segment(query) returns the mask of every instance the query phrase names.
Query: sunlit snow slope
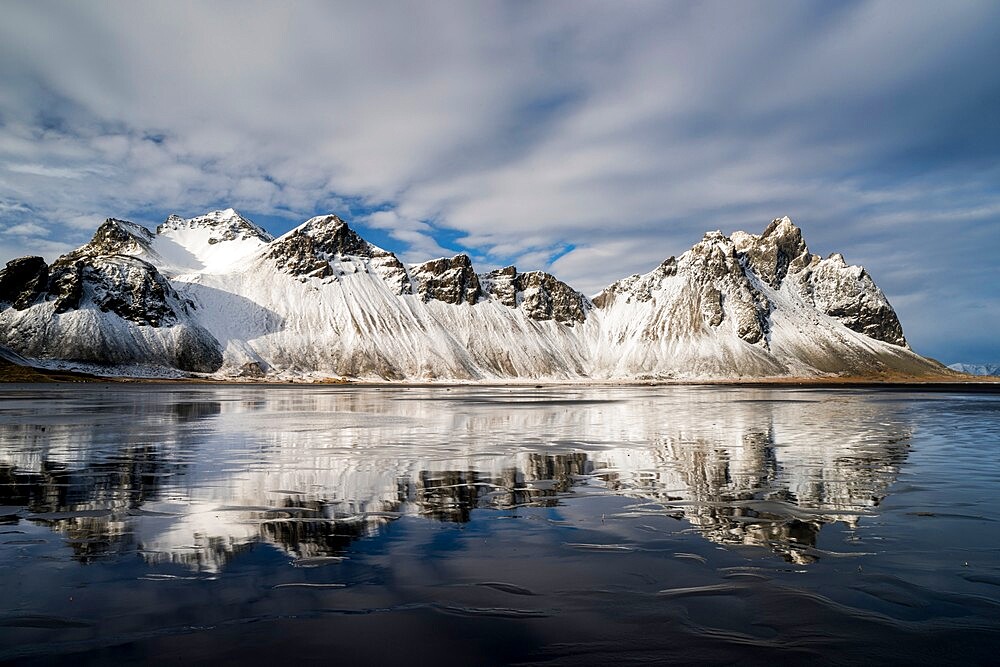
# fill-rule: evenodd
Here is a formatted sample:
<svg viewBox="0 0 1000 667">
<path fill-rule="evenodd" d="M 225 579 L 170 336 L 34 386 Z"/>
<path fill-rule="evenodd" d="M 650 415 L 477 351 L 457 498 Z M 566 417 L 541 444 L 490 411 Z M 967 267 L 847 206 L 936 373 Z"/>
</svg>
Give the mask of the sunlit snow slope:
<svg viewBox="0 0 1000 667">
<path fill-rule="evenodd" d="M 218 377 L 277 378 L 355 377 L 399 380 L 602 379 L 723 379 L 829 375 L 896 376 L 942 375 L 949 371 L 909 350 L 894 310 L 863 268 L 849 265 L 837 254 L 824 259 L 809 253 L 799 229 L 787 218 L 774 220 L 761 235 L 708 233 L 694 248 L 648 272 L 617 281 L 591 300 L 545 272 L 519 272 L 514 266 L 478 275 L 466 254 L 406 266 L 392 253 L 366 242 L 336 215 L 318 216 L 276 239 L 229 208 L 186 220 L 172 215 L 154 233 L 130 222 L 108 219 L 86 245 L 48 265 L 37 256 L 12 260 L 0 274 L 0 344 L 43 365 L 68 366 L 109 374 L 176 375 L 192 371 Z"/>
</svg>

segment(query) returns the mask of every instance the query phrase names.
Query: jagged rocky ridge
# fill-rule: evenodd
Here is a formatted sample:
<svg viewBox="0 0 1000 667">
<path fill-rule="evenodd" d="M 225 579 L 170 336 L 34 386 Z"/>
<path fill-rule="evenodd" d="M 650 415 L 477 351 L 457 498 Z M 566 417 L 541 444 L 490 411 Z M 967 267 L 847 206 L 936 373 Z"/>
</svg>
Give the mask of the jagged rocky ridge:
<svg viewBox="0 0 1000 667">
<path fill-rule="evenodd" d="M 189 219 L 171 216 L 153 232 L 127 221 L 107 219 L 89 243 L 48 265 L 39 257 L 16 258 L 0 271 L 0 344 L 43 365 L 75 366 L 108 374 L 166 375 L 187 372 L 255 378 L 361 377 L 391 379 L 691 379 L 837 375 L 942 374 L 945 368 L 910 351 L 897 316 L 868 273 L 836 254 L 824 259 L 810 253 L 800 231 L 788 218 L 775 219 L 761 234 L 711 232 L 681 257 L 671 257 L 647 274 L 621 279 L 591 299 L 542 271 L 520 272 L 512 266 L 478 275 L 467 254 L 406 266 L 392 253 L 368 243 L 336 215 L 318 216 L 276 239 L 231 209 Z"/>
</svg>

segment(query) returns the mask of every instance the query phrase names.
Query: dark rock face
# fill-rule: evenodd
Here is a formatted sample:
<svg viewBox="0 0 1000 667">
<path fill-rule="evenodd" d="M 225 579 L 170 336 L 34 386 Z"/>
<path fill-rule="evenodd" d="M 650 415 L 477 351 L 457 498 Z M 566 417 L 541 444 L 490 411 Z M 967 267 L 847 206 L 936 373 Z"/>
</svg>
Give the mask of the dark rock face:
<svg viewBox="0 0 1000 667">
<path fill-rule="evenodd" d="M 328 260 L 322 259 L 319 255 L 319 248 L 317 243 L 309 234 L 298 231 L 275 242 L 269 247 L 267 256 L 273 259 L 278 268 L 288 274 L 303 278 L 324 278 L 332 275 L 332 270 Z"/>
<path fill-rule="evenodd" d="M 93 258 L 88 261 L 63 258 L 53 264 L 49 273 L 49 282 L 39 301 L 11 321 L 9 328 L 0 333 L 0 342 L 27 356 L 59 359 L 104 365 L 129 364 L 159 364 L 190 372 L 214 372 L 222 366 L 223 358 L 220 344 L 203 328 L 186 320 L 192 306 L 183 300 L 153 266 L 138 258 L 120 255 Z M 52 302 L 54 313 L 68 318 L 51 318 L 52 311 L 45 311 L 44 301 Z M 113 313 L 123 320 L 108 319 L 100 313 Z M 172 333 L 165 335 L 152 333 L 170 327 Z M 130 324 L 123 327 L 122 320 Z"/>
<path fill-rule="evenodd" d="M 83 270 L 86 264 L 83 260 L 73 260 L 65 258 L 61 258 L 53 264 L 50 272 L 46 300 L 55 301 L 55 312 L 61 314 L 80 307 L 83 296 Z"/>
<path fill-rule="evenodd" d="M 725 314 L 723 306 L 723 295 L 717 288 L 711 285 L 706 285 L 702 290 L 700 297 L 701 313 L 706 324 L 712 327 L 718 327 L 723 321 Z"/>
<path fill-rule="evenodd" d="M 170 326 L 178 322 L 177 314 L 168 302 L 168 294 L 172 302 L 181 303 L 180 299 L 171 286 L 153 266 L 141 260 L 115 257 L 96 262 L 91 266 L 83 267 L 82 275 L 96 305 L 104 312 L 113 312 L 121 317 L 134 323 L 153 327 Z"/>
<path fill-rule="evenodd" d="M 479 278 L 473 268 L 470 258 L 465 253 L 449 258 L 442 258 L 423 263 L 413 268 L 412 274 L 417 286 L 417 292 L 426 302 L 432 299 L 451 304 L 459 304 L 466 303 L 472 305 L 478 302 L 483 294 Z"/>
<path fill-rule="evenodd" d="M 91 256 L 121 254 L 134 254 L 148 247 L 154 237 L 146 228 L 128 221 L 109 218 L 98 229 L 90 242 L 70 255 L 87 255 Z"/>
<path fill-rule="evenodd" d="M 315 250 L 333 256 L 349 256 L 368 257 L 372 256 L 373 247 L 365 241 L 335 214 L 312 219 L 299 229 L 299 233 L 309 236 L 313 241 Z"/>
<path fill-rule="evenodd" d="M 817 308 L 828 315 L 836 318 L 849 328 L 868 337 L 903 347 L 907 345 L 897 314 L 866 271 L 860 266 L 848 266 L 841 255 L 832 255 L 827 259 L 816 263 L 808 269 L 810 293 Z"/>
<path fill-rule="evenodd" d="M 538 320 L 552 320 L 572 326 L 576 322 L 585 322 L 587 303 L 583 295 L 550 274 L 538 271 L 517 274 L 516 284 L 521 297 L 520 306 L 529 317 Z"/>
<path fill-rule="evenodd" d="M 20 314 L 9 320 L 8 328 L 0 334 L 1 342 L 28 356 L 59 359 L 104 365 L 129 364 L 159 364 L 191 372 L 215 372 L 223 363 L 221 345 L 199 325 L 186 323 L 194 306 L 181 298 L 153 265 L 133 255 L 148 249 L 153 237 L 145 228 L 126 221 L 108 219 L 97 231 L 90 242 L 47 266 L 41 258 L 21 258 L 10 263 L 0 274 L 0 291 Z M 130 324 L 123 327 L 120 320 L 102 318 L 94 313 L 113 313 Z M 170 335 L 152 334 L 149 329 L 161 329 L 172 328 Z M 57 315 L 75 314 L 68 319 L 51 318 L 53 312 Z M 45 303 L 51 303 L 51 311 L 45 309 Z"/>
<path fill-rule="evenodd" d="M 224 360 L 221 348 L 217 340 L 201 327 L 184 326 L 179 328 L 179 333 L 176 345 L 173 349 L 172 365 L 179 370 L 197 373 L 211 373 L 219 370 L 222 366 Z"/>
<path fill-rule="evenodd" d="M 852 330 L 874 339 L 903 347 L 907 346 L 898 317 L 883 293 L 862 267 L 849 266 L 841 255 L 835 254 L 824 260 L 810 253 L 799 230 L 787 217 L 773 220 L 760 236 L 738 233 L 733 235 L 733 241 L 741 258 L 761 280 L 774 289 L 778 289 L 787 280 L 792 288 L 823 313 L 835 318 Z"/>
<path fill-rule="evenodd" d="M 101 225 L 87 244 L 57 259 L 50 268 L 47 291 L 48 295 L 47 300 L 56 300 L 56 312 L 62 313 L 79 307 L 83 296 L 83 270 L 98 258 L 115 256 L 128 257 L 148 249 L 154 237 L 147 229 L 132 222 L 110 218 Z M 148 266 L 159 275 L 155 267 Z"/>
<path fill-rule="evenodd" d="M 778 289 L 787 274 L 792 263 L 807 253 L 807 248 L 799 228 L 792 224 L 788 218 L 774 219 L 759 237 L 753 242 L 741 249 L 743 255 L 761 279 L 773 288 Z"/>
<path fill-rule="evenodd" d="M 0 271 L 0 302 L 10 304 L 18 310 L 24 310 L 34 303 L 45 291 L 48 281 L 48 267 L 43 258 L 35 256 L 17 258 L 6 263 L 6 267 Z"/>
<path fill-rule="evenodd" d="M 302 280 L 334 277 L 335 273 L 329 262 L 333 260 L 357 259 L 361 261 L 365 271 L 370 271 L 380 276 L 395 294 L 408 294 L 412 292 L 410 281 L 404 266 L 394 254 L 368 243 L 355 232 L 341 219 L 334 215 L 314 218 L 290 234 L 270 243 L 267 254 L 279 269 Z"/>
<path fill-rule="evenodd" d="M 586 320 L 588 305 L 586 297 L 550 274 L 538 271 L 518 273 L 515 267 L 509 266 L 483 275 L 482 279 L 487 293 L 505 306 L 513 308 L 520 307 L 528 317 L 540 321 L 553 320 L 570 326 Z"/>
<path fill-rule="evenodd" d="M 747 342 L 753 344 L 761 342 L 766 346 L 766 335 L 769 329 L 770 304 L 765 296 L 756 289 L 746 274 L 733 243 L 719 232 L 710 232 L 684 256 L 686 273 L 691 283 L 698 288 L 700 311 L 709 326 L 720 327 L 728 314 L 733 318 L 737 335 Z"/>
<path fill-rule="evenodd" d="M 55 313 L 63 313 L 81 308 L 86 297 L 103 312 L 112 312 L 129 321 L 142 325 L 155 327 L 170 326 L 177 323 L 178 315 L 167 300 L 182 304 L 182 308 L 187 308 L 165 278 L 149 263 L 134 257 L 115 255 L 108 257 L 97 257 L 87 261 L 62 258 L 52 265 L 46 290 L 46 300 L 55 302 Z"/>
</svg>

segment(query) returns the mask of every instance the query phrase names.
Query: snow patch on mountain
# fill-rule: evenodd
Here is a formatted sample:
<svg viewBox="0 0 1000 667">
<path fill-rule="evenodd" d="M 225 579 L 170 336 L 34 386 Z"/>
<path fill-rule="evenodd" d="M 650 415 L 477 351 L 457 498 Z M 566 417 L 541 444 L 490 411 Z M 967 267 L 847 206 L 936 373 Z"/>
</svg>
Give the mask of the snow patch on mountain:
<svg viewBox="0 0 1000 667">
<path fill-rule="evenodd" d="M 163 272 L 172 276 L 198 272 L 213 273 L 223 272 L 254 253 L 274 239 L 270 234 L 242 216 L 231 208 L 184 220 L 176 215 L 169 216 L 166 221 L 157 227 L 155 239 L 150 245 L 150 251 Z"/>
</svg>

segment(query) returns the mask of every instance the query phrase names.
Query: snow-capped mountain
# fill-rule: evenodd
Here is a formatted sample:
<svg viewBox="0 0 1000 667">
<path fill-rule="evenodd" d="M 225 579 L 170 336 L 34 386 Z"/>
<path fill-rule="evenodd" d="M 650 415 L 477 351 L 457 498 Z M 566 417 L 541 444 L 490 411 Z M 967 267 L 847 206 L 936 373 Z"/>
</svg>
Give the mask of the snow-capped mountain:
<svg viewBox="0 0 1000 667">
<path fill-rule="evenodd" d="M 948 366 L 949 369 L 962 373 L 977 376 L 1000 376 L 1000 363 L 983 363 L 979 364 L 973 363 L 955 363 Z"/>
<path fill-rule="evenodd" d="M 950 371 L 910 351 L 897 316 L 867 272 L 836 255 L 824 259 L 810 253 L 798 228 L 787 218 L 776 219 L 759 235 L 710 233 L 681 257 L 670 258 L 648 273 L 619 280 L 591 299 L 549 274 L 508 267 L 478 275 L 466 254 L 406 266 L 392 253 L 367 242 L 336 215 L 318 216 L 276 239 L 230 208 L 189 219 L 171 216 L 153 232 L 123 220 L 108 219 L 87 244 L 48 265 L 39 256 L 12 260 L 0 274 L 0 344 L 43 365 L 73 366 L 106 374 L 166 375 L 193 372 L 221 377 L 435 379 L 689 379 L 840 375 L 942 375 Z"/>
</svg>

